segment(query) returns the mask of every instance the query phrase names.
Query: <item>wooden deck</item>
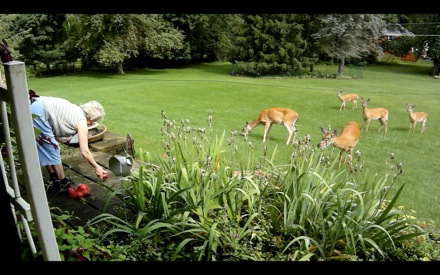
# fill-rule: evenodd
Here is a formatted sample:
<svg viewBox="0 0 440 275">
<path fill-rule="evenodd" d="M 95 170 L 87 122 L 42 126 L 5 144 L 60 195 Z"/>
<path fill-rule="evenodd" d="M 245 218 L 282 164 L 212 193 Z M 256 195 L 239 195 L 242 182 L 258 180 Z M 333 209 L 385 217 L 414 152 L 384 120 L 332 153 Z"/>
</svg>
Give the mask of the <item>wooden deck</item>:
<svg viewBox="0 0 440 275">
<path fill-rule="evenodd" d="M 89 184 L 91 192 L 90 195 L 84 199 L 76 200 L 70 198 L 67 192 L 59 193 L 49 190 L 46 191 L 47 197 L 51 210 L 60 214 L 59 210 L 73 216 L 69 223 L 73 226 L 83 226 L 92 218 L 103 212 L 111 213 L 116 209 L 118 201 L 113 198 L 109 203 L 110 191 L 101 185 L 103 184 L 114 189 L 121 188 L 122 180 L 121 176 L 116 176 L 109 170 L 109 161 L 112 156 L 117 155 L 125 156 L 126 137 L 107 132 L 102 140 L 89 144 L 91 150 L 97 163 L 107 170 L 109 177 L 105 180 L 99 179 L 94 173 L 93 169 L 81 155 L 78 148 L 73 149 L 78 151 L 78 153 L 63 159 L 64 171 L 66 176 L 70 176 L 74 182 Z M 45 183 L 48 182 L 49 176 L 46 169 L 42 167 L 42 171 Z M 21 193 L 25 198 L 25 191 Z"/>
<path fill-rule="evenodd" d="M 108 179 L 104 180 L 97 178 L 92 167 L 86 162 L 82 156 L 75 156 L 63 161 L 65 174 L 71 177 L 74 182 L 79 183 L 84 183 L 90 186 L 91 193 L 88 197 L 78 200 L 71 199 L 67 193 L 57 193 L 49 190 L 46 192 L 48 201 L 51 208 L 55 207 L 62 211 L 66 211 L 76 218 L 71 220 L 70 224 L 74 226 L 83 226 L 87 221 L 101 213 L 106 212 L 112 213 L 115 209 L 116 204 L 116 200 L 111 200 L 114 202 L 108 203 L 107 201 L 110 196 L 110 191 L 100 185 L 100 183 L 112 188 L 117 189 L 121 188 L 121 178 L 113 175 L 108 166 L 108 162 L 112 155 L 105 152 L 94 152 L 93 155 L 98 164 L 108 170 L 109 174 Z M 46 170 L 44 173 L 46 182 L 49 178 Z"/>
</svg>

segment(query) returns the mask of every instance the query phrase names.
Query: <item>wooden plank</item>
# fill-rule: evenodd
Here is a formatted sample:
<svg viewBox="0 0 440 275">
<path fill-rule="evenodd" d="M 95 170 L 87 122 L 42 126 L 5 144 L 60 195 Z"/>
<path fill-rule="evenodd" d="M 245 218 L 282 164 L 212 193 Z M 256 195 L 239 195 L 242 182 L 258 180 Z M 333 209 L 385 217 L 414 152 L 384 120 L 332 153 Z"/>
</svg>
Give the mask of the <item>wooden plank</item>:
<svg viewBox="0 0 440 275">
<path fill-rule="evenodd" d="M 118 150 L 124 150 L 126 146 L 126 137 L 123 137 L 114 133 L 110 132 L 107 131 L 104 135 L 103 139 L 99 141 L 95 142 L 89 144 L 90 149 L 94 151 L 101 151 L 105 152 L 114 151 L 118 152 Z"/>
<path fill-rule="evenodd" d="M 52 211 L 59 209 L 62 213 L 66 212 L 73 217 L 67 222 L 73 226 L 83 226 L 90 220 L 103 212 L 89 205 L 88 205 L 86 200 L 74 200 L 70 198 L 67 192 L 58 193 L 48 190 L 47 193 L 47 197 Z"/>
<path fill-rule="evenodd" d="M 74 226 L 83 226 L 91 219 L 104 212 L 109 213 L 114 213 L 121 204 L 119 200 L 114 197 L 113 193 L 119 191 L 122 187 L 122 183 L 121 178 L 113 175 L 110 170 L 108 179 L 104 180 L 97 178 L 92 167 L 81 155 L 74 155 L 62 160 L 63 162 L 65 175 L 70 177 L 76 183 L 83 183 L 89 185 L 91 191 L 89 196 L 83 199 L 77 200 L 71 199 L 67 192 L 57 193 L 51 190 L 47 190 L 47 196 L 50 206 L 58 208 L 61 211 L 66 211 L 75 217 L 68 223 Z M 112 155 L 104 152 L 93 152 L 94 157 L 98 164 L 108 170 L 108 162 Z M 49 175 L 46 169 L 43 169 L 43 174 L 46 179 L 45 182 L 48 184 Z"/>
<path fill-rule="evenodd" d="M 123 178 L 119 176 L 115 176 L 109 169 L 109 160 L 113 155 L 103 151 L 92 152 L 96 161 L 104 168 L 108 170 L 108 179 L 104 180 L 97 178 L 92 167 L 88 163 L 79 153 L 79 148 L 74 148 L 75 152 L 71 153 L 63 157 L 63 162 L 65 175 L 71 177 L 74 182 L 79 183 L 84 183 L 89 185 L 91 192 L 89 196 L 83 199 L 77 200 L 71 199 L 67 192 L 59 193 L 47 188 L 46 193 L 50 209 L 54 212 L 66 212 L 73 217 L 67 222 L 72 226 L 85 226 L 87 222 L 103 212 L 110 213 L 114 213 L 119 206 L 123 206 L 120 200 L 115 197 L 114 193 L 122 190 Z M 49 175 L 45 167 L 41 167 L 45 186 L 49 186 Z M 27 195 L 22 184 L 20 184 L 22 197 L 26 199 Z M 17 171 L 18 181 L 22 182 L 21 168 Z"/>
<path fill-rule="evenodd" d="M 48 181 L 49 177 L 47 170 L 44 167 L 42 170 L 44 182 L 46 186 L 46 194 L 50 210 L 55 213 L 61 214 L 65 213 L 71 215 L 71 219 L 67 221 L 71 226 L 84 226 L 93 218 L 102 213 L 115 213 L 115 212 L 119 206 L 123 206 L 120 200 L 112 195 L 112 191 L 102 186 L 104 185 L 110 187 L 116 192 L 120 190 L 122 185 L 121 178 L 114 176 L 110 176 L 106 181 L 96 182 L 92 181 L 80 174 L 73 170 L 65 174 L 70 176 L 75 183 L 84 183 L 89 185 L 91 191 L 89 196 L 79 200 L 70 199 L 68 192 L 58 192 L 47 188 L 50 184 Z M 20 192 L 22 197 L 27 201 L 29 200 L 27 192 L 22 184 L 20 184 Z M 18 172 L 19 183 L 21 179 L 21 168 Z"/>
<path fill-rule="evenodd" d="M 108 177 L 105 181 L 96 177 L 94 169 L 90 165 L 82 156 L 76 156 L 70 157 L 66 159 L 63 159 L 63 164 L 65 168 L 65 174 L 72 173 L 76 173 L 81 175 L 91 181 L 104 183 L 108 186 L 120 187 L 120 177 L 113 174 L 109 169 L 109 160 L 113 155 L 103 152 L 93 152 L 94 160 L 100 165 L 108 171 Z"/>
</svg>

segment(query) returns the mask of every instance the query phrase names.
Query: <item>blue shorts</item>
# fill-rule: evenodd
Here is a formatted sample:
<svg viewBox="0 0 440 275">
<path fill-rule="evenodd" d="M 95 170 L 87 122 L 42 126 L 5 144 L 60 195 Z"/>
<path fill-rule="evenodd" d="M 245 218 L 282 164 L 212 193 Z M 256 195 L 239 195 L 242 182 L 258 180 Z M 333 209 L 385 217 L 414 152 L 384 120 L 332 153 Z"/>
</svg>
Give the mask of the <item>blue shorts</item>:
<svg viewBox="0 0 440 275">
<path fill-rule="evenodd" d="M 36 139 L 36 144 L 39 158 L 40 166 L 57 165 L 62 164 L 60 153 L 60 149 L 59 144 L 55 138 L 52 129 L 50 125 L 46 120 L 45 115 L 44 105 L 41 100 L 36 100 L 30 105 L 30 109 L 32 114 L 36 115 L 33 120 L 33 126 L 41 131 L 38 135 Z"/>
</svg>

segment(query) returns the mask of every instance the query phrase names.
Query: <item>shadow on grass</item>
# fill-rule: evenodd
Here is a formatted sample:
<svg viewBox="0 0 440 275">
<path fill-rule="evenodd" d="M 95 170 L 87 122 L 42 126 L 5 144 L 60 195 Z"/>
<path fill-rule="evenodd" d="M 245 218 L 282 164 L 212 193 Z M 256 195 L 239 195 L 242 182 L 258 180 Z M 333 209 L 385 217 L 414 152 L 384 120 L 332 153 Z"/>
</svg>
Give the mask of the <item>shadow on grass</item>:
<svg viewBox="0 0 440 275">
<path fill-rule="evenodd" d="M 207 63 L 191 64 L 183 66 L 168 68 L 159 69 L 153 68 L 140 68 L 130 69 L 124 68 L 124 73 L 129 75 L 146 76 L 158 75 L 167 74 L 168 69 L 180 69 L 199 70 L 208 73 L 218 75 L 229 75 L 232 71 L 232 64 L 223 62 L 215 62 L 211 63 Z M 39 71 L 35 74 L 37 78 L 46 78 L 53 77 L 74 75 L 77 77 L 90 77 L 98 79 L 102 79 L 120 76 L 116 70 L 111 68 L 96 68 L 85 71 L 78 69 L 72 70 L 70 69 L 65 71 L 63 70 L 59 70 Z"/>
<path fill-rule="evenodd" d="M 228 75 L 233 71 L 233 65 L 229 62 L 213 62 L 211 63 L 202 63 L 183 65 L 175 67 L 155 69 L 157 68 L 138 68 L 132 69 L 124 68 L 124 73 L 129 75 L 144 76 L 161 75 L 169 73 L 166 70 L 173 69 L 199 70 L 202 72 L 221 76 Z M 405 74 L 430 75 L 434 66 L 431 61 L 420 60 L 416 62 L 394 63 L 381 63 L 374 66 L 374 72 L 391 72 L 397 74 Z M 83 71 L 79 69 L 72 70 L 70 69 L 66 71 L 62 70 L 38 71 L 35 75 L 39 78 L 45 78 L 66 75 L 74 75 L 77 77 L 90 77 L 98 79 L 102 79 L 120 76 L 115 68 L 95 68 L 87 71 Z M 370 68 L 366 67 L 362 70 L 367 70 Z"/>
<path fill-rule="evenodd" d="M 423 60 L 419 60 L 416 62 L 407 61 L 402 63 L 381 63 L 374 67 L 374 72 L 387 72 L 387 73 L 391 72 L 397 74 L 405 74 L 426 75 L 430 75 L 433 69 L 434 64 L 430 61 Z M 364 69 L 368 70 L 368 66 Z"/>
</svg>

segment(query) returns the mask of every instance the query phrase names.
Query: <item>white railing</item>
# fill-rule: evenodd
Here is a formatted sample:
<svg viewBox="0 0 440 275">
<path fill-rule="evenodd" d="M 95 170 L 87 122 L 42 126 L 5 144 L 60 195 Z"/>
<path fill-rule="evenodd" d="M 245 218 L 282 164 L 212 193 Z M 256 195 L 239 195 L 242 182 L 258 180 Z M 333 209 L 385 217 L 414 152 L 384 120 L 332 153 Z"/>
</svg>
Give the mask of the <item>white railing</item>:
<svg viewBox="0 0 440 275">
<path fill-rule="evenodd" d="M 3 181 L 10 199 L 11 204 L 11 208 L 16 218 L 17 229 L 20 237 L 20 231 L 17 224 L 21 222 L 24 228 L 28 242 L 32 251 L 35 255 L 37 252 L 33 241 L 28 223 L 32 221 L 34 222 L 39 244 L 45 261 L 61 261 L 54 232 L 41 169 L 39 163 L 31 112 L 30 113 L 27 82 L 26 78 L 25 63 L 17 61 L 12 61 L 3 64 L 5 71 L 6 85 L 1 84 L 0 79 L 0 99 L 1 117 L 7 156 L 8 172 L 5 168 L 5 163 L 2 154 L 0 154 L 0 163 L 2 171 Z M 22 179 L 27 195 L 26 200 L 21 196 L 16 169 L 16 162 L 20 164 Z M 18 161 L 13 159 L 15 158 L 10 134 L 11 130 L 13 131 L 18 154 Z"/>
</svg>

